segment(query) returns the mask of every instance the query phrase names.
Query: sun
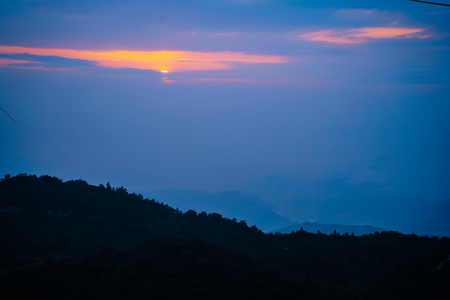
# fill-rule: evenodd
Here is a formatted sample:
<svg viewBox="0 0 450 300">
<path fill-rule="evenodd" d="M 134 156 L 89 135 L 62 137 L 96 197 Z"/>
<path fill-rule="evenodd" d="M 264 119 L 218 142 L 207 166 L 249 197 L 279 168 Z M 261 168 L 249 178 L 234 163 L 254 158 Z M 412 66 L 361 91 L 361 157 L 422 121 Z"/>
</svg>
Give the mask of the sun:
<svg viewBox="0 0 450 300">
<path fill-rule="evenodd" d="M 170 71 L 166 70 L 161 70 L 161 73 L 168 73 Z"/>
</svg>

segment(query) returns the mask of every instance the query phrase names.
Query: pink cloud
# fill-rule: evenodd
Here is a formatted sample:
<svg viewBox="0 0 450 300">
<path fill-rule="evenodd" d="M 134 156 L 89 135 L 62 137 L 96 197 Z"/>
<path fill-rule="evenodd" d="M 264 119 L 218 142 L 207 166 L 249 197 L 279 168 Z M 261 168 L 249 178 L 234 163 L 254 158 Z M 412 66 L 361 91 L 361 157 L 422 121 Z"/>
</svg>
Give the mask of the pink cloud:
<svg viewBox="0 0 450 300">
<path fill-rule="evenodd" d="M 11 59 L 5 58 L 0 58 L 0 67 L 8 67 L 23 68 L 42 69 L 39 62 L 30 61 L 22 60 Z"/>
<path fill-rule="evenodd" d="M 421 36 L 417 34 L 426 30 L 423 28 L 393 27 L 368 27 L 366 28 L 360 28 L 344 30 L 335 30 L 317 31 L 297 36 L 302 39 L 310 41 L 325 42 L 337 44 L 350 45 L 365 43 L 369 42 L 372 39 L 379 39 L 408 38 L 416 37 L 419 38 L 426 38 L 430 36 Z"/>
</svg>

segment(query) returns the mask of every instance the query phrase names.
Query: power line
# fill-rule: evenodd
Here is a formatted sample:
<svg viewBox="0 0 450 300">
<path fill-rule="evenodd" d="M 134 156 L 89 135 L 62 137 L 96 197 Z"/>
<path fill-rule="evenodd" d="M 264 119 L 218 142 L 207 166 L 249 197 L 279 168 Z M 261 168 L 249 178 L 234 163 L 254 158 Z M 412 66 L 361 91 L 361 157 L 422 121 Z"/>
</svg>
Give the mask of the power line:
<svg viewBox="0 0 450 300">
<path fill-rule="evenodd" d="M 1 107 L 0 108 L 7 116 L 9 116 L 18 126 L 18 122 L 8 113 Z"/>
<path fill-rule="evenodd" d="M 424 3 L 438 5 L 445 6 L 449 6 L 450 8 L 450 4 L 446 4 L 440 3 L 432 2 L 417 0 L 409 0 L 411 1 Z"/>
</svg>

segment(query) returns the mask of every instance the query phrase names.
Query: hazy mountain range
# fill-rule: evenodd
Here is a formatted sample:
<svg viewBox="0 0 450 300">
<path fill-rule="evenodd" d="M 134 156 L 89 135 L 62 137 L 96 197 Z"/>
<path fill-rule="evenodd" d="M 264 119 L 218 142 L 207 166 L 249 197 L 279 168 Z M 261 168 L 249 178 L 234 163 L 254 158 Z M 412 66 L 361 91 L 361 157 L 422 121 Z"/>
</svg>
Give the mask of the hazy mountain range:
<svg viewBox="0 0 450 300">
<path fill-rule="evenodd" d="M 450 236 L 450 221 L 447 216 L 450 211 L 450 200 L 436 201 L 428 201 L 419 196 L 403 194 L 393 194 L 393 190 L 379 181 L 357 180 L 351 177 L 333 177 L 323 180 L 296 181 L 281 177 L 270 176 L 243 187 L 238 191 L 227 191 L 219 193 L 212 193 L 202 190 L 171 189 L 157 190 L 144 194 L 149 197 L 178 208 L 183 211 L 189 210 L 217 212 L 228 218 L 245 219 L 249 225 L 254 225 L 267 232 L 306 222 L 326 224 L 355 225 L 364 225 L 407 233 Z"/>
</svg>

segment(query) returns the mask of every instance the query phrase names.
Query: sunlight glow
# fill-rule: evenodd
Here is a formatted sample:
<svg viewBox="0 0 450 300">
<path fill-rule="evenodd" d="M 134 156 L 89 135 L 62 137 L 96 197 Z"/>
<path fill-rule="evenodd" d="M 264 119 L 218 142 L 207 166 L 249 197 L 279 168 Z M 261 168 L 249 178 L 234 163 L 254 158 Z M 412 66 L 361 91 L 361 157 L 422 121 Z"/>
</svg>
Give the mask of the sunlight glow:
<svg viewBox="0 0 450 300">
<path fill-rule="evenodd" d="M 237 63 L 245 64 L 248 63 L 285 63 L 290 61 L 286 58 L 281 56 L 269 55 L 253 55 L 240 52 L 200 52 L 178 51 L 136 51 L 120 50 L 98 51 L 73 50 L 69 49 L 35 48 L 8 46 L 0 46 L 0 53 L 5 54 L 25 54 L 41 56 L 56 56 L 71 59 L 78 59 L 92 61 L 95 65 L 108 68 L 129 68 L 149 70 L 153 70 L 165 73 L 169 70 L 172 72 L 191 71 L 210 70 L 222 70 L 235 68 Z"/>
</svg>

